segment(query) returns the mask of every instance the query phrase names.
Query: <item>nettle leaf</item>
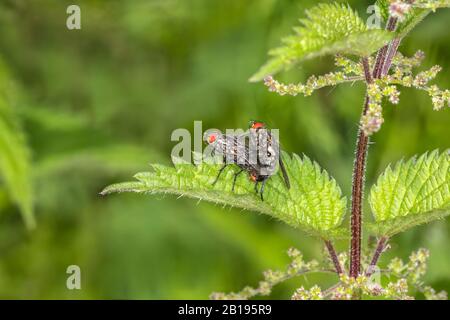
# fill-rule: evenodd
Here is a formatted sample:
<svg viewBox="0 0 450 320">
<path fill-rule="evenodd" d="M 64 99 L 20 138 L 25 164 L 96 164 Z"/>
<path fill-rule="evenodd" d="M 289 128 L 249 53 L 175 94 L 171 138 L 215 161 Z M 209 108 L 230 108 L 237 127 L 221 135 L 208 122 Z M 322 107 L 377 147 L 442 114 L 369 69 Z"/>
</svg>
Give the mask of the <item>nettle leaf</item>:
<svg viewBox="0 0 450 320">
<path fill-rule="evenodd" d="M 379 8 L 382 20 L 385 22 L 388 20 L 389 14 L 389 8 L 390 4 L 389 0 L 377 0 L 375 3 L 375 5 Z"/>
<path fill-rule="evenodd" d="M 323 55 L 340 53 L 347 54 L 353 54 L 359 56 L 366 56 L 377 50 L 391 40 L 393 35 L 389 32 L 382 30 L 369 30 L 364 21 L 360 18 L 356 12 L 347 5 L 334 3 L 336 4 L 320 4 L 306 11 L 307 19 L 300 19 L 302 26 L 294 28 L 295 35 L 287 37 L 282 40 L 284 45 L 269 52 L 272 57 L 266 64 L 261 67 L 259 71 L 250 78 L 250 81 L 259 81 L 268 75 L 272 75 L 283 70 L 287 70 L 302 60 L 309 59 Z"/>
<path fill-rule="evenodd" d="M 396 31 L 397 37 L 402 38 L 404 37 L 414 28 L 427 16 L 433 11 L 430 9 L 415 8 L 411 8 L 410 10 L 403 20 L 404 21 L 399 21 L 398 24 Z"/>
<path fill-rule="evenodd" d="M 416 1 L 403 18 L 397 21 L 396 36 L 400 38 L 404 37 L 424 19 L 424 18 L 437 9 L 450 7 L 450 1 L 446 0 L 431 0 L 429 1 Z M 386 0 L 377 0 L 376 5 L 380 8 L 380 12 L 384 21 L 388 20 L 389 14 L 390 1 Z"/>
<path fill-rule="evenodd" d="M 32 186 L 30 153 L 20 125 L 19 125 L 17 116 L 12 109 L 10 103 L 10 95 L 12 88 L 7 76 L 6 71 L 0 60 L 0 184 L 4 185 L 7 191 L 9 197 L 19 207 L 25 223 L 28 228 L 33 228 L 35 225 L 33 210 L 33 193 Z"/>
<path fill-rule="evenodd" d="M 437 150 L 430 153 L 426 153 L 418 158 L 413 158 L 405 162 L 399 161 L 392 170 L 389 166 L 384 173 L 380 176 L 376 184 L 372 187 L 369 198 L 369 202 L 376 222 L 371 225 L 371 229 L 380 235 L 389 237 L 414 226 L 432 221 L 450 215 L 450 156 L 448 152 L 440 154 Z"/>
<path fill-rule="evenodd" d="M 264 201 L 254 192 L 254 185 L 245 174 L 241 174 L 237 180 L 234 193 L 232 189 L 233 174 L 239 169 L 233 165 L 227 167 L 216 184 L 212 186 L 221 165 L 204 163 L 197 166 L 189 164 L 179 164 L 174 167 L 153 165 L 153 171 L 139 173 L 134 176 L 139 181 L 120 183 L 109 186 L 102 191 L 102 195 L 118 192 L 131 192 L 155 194 L 162 193 L 174 194 L 203 200 L 267 214 L 288 224 L 317 236 L 327 239 L 343 237 L 346 231 L 340 227 L 346 211 L 346 199 L 342 194 L 334 179 L 330 178 L 326 171 L 322 170 L 317 163 L 313 162 L 305 156 L 301 158 L 295 154 L 291 157 L 283 152 L 283 157 L 291 182 L 291 189 L 287 189 L 281 177 L 279 172 L 267 181 L 264 193 Z"/>
</svg>

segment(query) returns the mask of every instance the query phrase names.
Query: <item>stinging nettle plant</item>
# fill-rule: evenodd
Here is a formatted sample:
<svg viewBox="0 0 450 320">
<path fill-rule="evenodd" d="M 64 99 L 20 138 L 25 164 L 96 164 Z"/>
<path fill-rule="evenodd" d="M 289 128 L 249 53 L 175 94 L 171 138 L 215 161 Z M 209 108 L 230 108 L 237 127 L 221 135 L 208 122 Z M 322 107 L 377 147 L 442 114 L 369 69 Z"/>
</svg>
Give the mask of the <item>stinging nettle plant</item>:
<svg viewBox="0 0 450 320">
<path fill-rule="evenodd" d="M 429 94 L 434 111 L 450 107 L 450 92 L 430 83 L 441 69 L 438 65 L 426 71 L 415 72 L 425 57 L 421 50 L 409 58 L 398 52 L 401 41 L 419 22 L 439 8 L 450 7 L 449 0 L 396 1 L 378 0 L 377 4 L 385 21 L 385 29 L 369 29 L 356 12 L 345 4 L 320 4 L 306 11 L 306 18 L 300 20 L 301 26 L 294 28 L 294 34 L 283 39 L 283 45 L 269 52 L 270 58 L 249 80 L 253 82 L 263 81 L 270 91 L 283 95 L 310 95 L 318 89 L 343 83 L 361 81 L 367 85 L 357 138 L 352 181 L 349 229 L 342 225 L 347 209 L 348 201 L 334 179 L 315 162 L 304 156 L 281 153 L 291 182 L 290 191 L 286 190 L 279 173 L 269 179 L 264 202 L 253 191 L 253 185 L 243 176 L 238 178 L 232 192 L 233 168 L 227 168 L 216 185 L 212 185 L 220 165 L 204 163 L 198 165 L 180 164 L 170 167 L 154 164 L 152 172 L 142 172 L 135 175 L 136 181 L 116 184 L 106 187 L 101 194 L 120 192 L 132 192 L 153 194 L 166 193 L 190 197 L 267 214 L 308 233 L 323 241 L 330 259 L 322 264 L 315 261 L 305 262 L 300 252 L 292 247 L 287 253 L 292 261 L 284 271 L 267 271 L 257 287 L 247 287 L 237 293 L 213 293 L 211 299 L 246 299 L 259 295 L 269 295 L 272 287 L 293 277 L 312 272 L 332 272 L 338 275 L 338 283 L 324 290 L 316 286 L 306 289 L 302 287 L 293 292 L 292 299 L 358 299 L 366 297 L 377 297 L 395 299 L 410 299 L 412 289 L 422 293 L 426 299 L 447 299 L 446 292 L 437 292 L 422 282 L 429 253 L 425 248 L 412 253 L 408 262 L 395 258 L 383 269 L 378 268 L 378 260 L 393 236 L 412 227 L 442 218 L 450 214 L 450 155 L 448 151 L 435 150 L 389 166 L 368 192 L 368 201 L 374 221 L 364 225 L 364 232 L 370 235 L 369 239 L 378 239 L 372 246 L 362 249 L 364 179 L 369 140 L 381 127 L 384 121 L 382 113 L 385 100 L 394 105 L 399 102 L 399 86 L 416 88 Z M 337 70 L 321 76 L 311 76 L 305 83 L 285 84 L 274 79 L 275 74 L 289 69 L 305 60 L 325 55 L 334 55 Z M 350 253 L 337 253 L 333 244 L 337 239 L 350 239 Z M 379 276 L 389 276 L 389 281 L 381 283 Z"/>
</svg>

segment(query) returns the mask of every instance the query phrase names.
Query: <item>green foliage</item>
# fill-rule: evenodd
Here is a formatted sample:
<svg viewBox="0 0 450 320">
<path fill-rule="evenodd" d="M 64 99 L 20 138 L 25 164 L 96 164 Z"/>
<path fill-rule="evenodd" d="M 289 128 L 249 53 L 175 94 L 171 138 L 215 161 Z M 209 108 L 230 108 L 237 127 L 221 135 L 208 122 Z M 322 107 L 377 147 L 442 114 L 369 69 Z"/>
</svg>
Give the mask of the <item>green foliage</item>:
<svg viewBox="0 0 450 320">
<path fill-rule="evenodd" d="M 424 154 L 417 159 L 413 158 L 405 162 L 399 161 L 392 170 L 389 166 L 384 173 L 380 176 L 375 186 L 371 189 L 369 201 L 376 222 L 372 227 L 377 234 L 389 237 L 414 226 L 441 218 L 450 214 L 450 155 L 446 152 L 439 154 L 437 150 L 432 152 Z"/>
<path fill-rule="evenodd" d="M 305 262 L 302 253 L 298 250 L 294 248 L 290 248 L 287 252 L 287 254 L 291 260 L 288 266 L 283 270 L 268 270 L 263 273 L 264 279 L 257 284 L 259 285 L 255 288 L 248 286 L 239 292 L 224 293 L 218 292 L 212 293 L 210 297 L 213 300 L 247 300 L 258 295 L 265 296 L 269 296 L 275 286 L 289 279 L 310 273 L 321 272 L 331 272 L 321 267 L 318 262 L 314 260 Z"/>
<path fill-rule="evenodd" d="M 116 192 L 161 193 L 166 193 L 189 197 L 267 214 L 281 220 L 290 225 L 327 239 L 342 236 L 342 231 L 339 227 L 343 219 L 346 208 L 346 199 L 341 195 L 341 191 L 334 180 L 315 163 L 305 156 L 303 159 L 294 154 L 292 158 L 284 153 L 284 159 L 291 182 L 291 189 L 287 190 L 280 176 L 276 175 L 270 178 L 265 187 L 264 202 L 254 191 L 253 184 L 242 174 L 238 179 L 233 193 L 232 184 L 235 168 L 227 168 L 214 187 L 212 184 L 221 166 L 203 163 L 197 166 L 186 164 L 177 164 L 175 168 L 158 165 L 153 165 L 154 172 L 144 172 L 134 175 L 138 182 L 129 182 L 112 185 L 103 190 L 102 194 L 104 195 Z"/>
<path fill-rule="evenodd" d="M 360 81 L 364 80 L 364 76 L 361 64 L 355 62 L 347 58 L 340 55 L 336 55 L 335 60 L 335 65 L 340 69 L 335 72 L 330 72 L 324 75 L 317 76 L 312 74 L 305 83 L 291 84 L 280 83 L 271 76 L 264 77 L 264 83 L 268 88 L 270 92 L 275 92 L 281 95 L 290 95 L 294 96 L 301 94 L 305 96 L 309 96 L 316 90 L 329 86 L 335 86 L 342 83 Z"/>
<path fill-rule="evenodd" d="M 69 152 L 45 158 L 36 164 L 36 176 L 42 179 L 47 179 L 49 175 L 66 170 L 74 169 L 79 170 L 85 168 L 100 170 L 109 173 L 114 173 L 129 172 L 129 170 L 141 168 L 151 154 L 153 159 L 158 157 L 154 152 L 150 152 L 148 149 L 130 144 L 118 144 L 116 145 L 108 145 L 89 148 L 81 150 L 72 150 Z"/>
<path fill-rule="evenodd" d="M 273 57 L 267 63 L 260 68 L 258 72 L 251 77 L 250 81 L 258 81 L 268 75 L 272 75 L 282 70 L 286 70 L 290 68 L 300 61 L 324 55 L 340 53 L 361 56 L 366 56 L 372 53 L 387 43 L 392 37 L 391 33 L 381 30 L 368 30 L 366 25 L 356 12 L 347 5 L 334 3 L 336 4 L 320 4 L 306 11 L 307 19 L 301 19 L 302 26 L 295 28 L 295 35 L 290 36 L 283 39 L 284 46 L 272 50 L 268 53 Z"/>
<path fill-rule="evenodd" d="M 387 267 L 387 271 L 390 275 L 400 279 L 404 279 L 409 285 L 417 291 L 422 293 L 427 300 L 447 300 L 447 292 L 443 291 L 437 292 L 432 288 L 424 285 L 423 279 L 427 271 L 427 266 L 430 255 L 429 250 L 422 248 L 410 254 L 408 263 L 404 263 L 400 258 L 393 258 Z"/>
<path fill-rule="evenodd" d="M 431 99 L 434 111 L 443 110 L 446 106 L 450 106 L 450 91 L 447 89 L 441 89 L 435 84 L 432 85 L 428 83 L 435 78 L 442 68 L 438 65 L 433 66 L 428 70 L 422 71 L 414 74 L 412 69 L 420 65 L 425 55 L 422 51 L 417 51 L 415 55 L 411 57 L 405 57 L 401 54 L 397 53 L 392 62 L 392 72 L 380 79 L 376 79 L 367 87 L 367 93 L 370 100 L 366 114 L 361 118 L 360 126 L 366 135 L 369 136 L 378 131 L 379 131 L 384 120 L 382 113 L 383 109 L 382 104 L 384 98 L 388 98 L 389 102 L 395 105 L 399 104 L 400 100 L 400 92 L 397 87 L 399 85 L 406 87 L 412 87 L 427 92 Z"/>
<path fill-rule="evenodd" d="M 431 13 L 440 8 L 446 8 L 450 6 L 450 1 L 446 0 L 424 0 L 420 1 L 416 1 L 410 6 L 408 5 L 407 9 L 403 16 L 398 19 L 397 27 L 395 32 L 398 38 L 403 38 L 425 18 Z M 389 11 L 390 1 L 386 0 L 377 0 L 376 5 L 378 5 L 380 9 L 382 17 L 386 21 L 389 16 Z"/>
<path fill-rule="evenodd" d="M 376 298 L 400 300 L 412 300 L 415 298 L 410 293 L 419 292 L 428 300 L 447 300 L 447 293 L 444 291 L 437 292 L 432 288 L 423 284 L 423 278 L 426 272 L 429 255 L 429 251 L 425 249 L 420 249 L 411 254 L 408 263 L 404 264 L 402 260 L 395 258 L 388 264 L 388 268 L 382 273 L 388 277 L 389 281 L 385 284 L 377 279 L 380 275 L 373 277 L 365 275 L 361 275 L 356 278 L 352 278 L 345 274 L 340 274 L 340 282 L 336 285 L 324 291 L 316 285 L 307 290 L 301 286 L 291 298 L 297 300 L 321 300 L 325 299 L 340 300 L 349 300 L 354 299 L 355 294 L 361 296 L 361 298 L 368 298 L 372 299 Z"/>
<path fill-rule="evenodd" d="M 152 197 L 127 194 L 105 198 L 97 195 L 103 186 L 116 181 L 124 181 L 133 172 L 146 171 L 147 162 L 166 163 L 173 144 L 169 136 L 174 127 L 192 129 L 193 119 L 202 119 L 205 126 L 224 128 L 237 127 L 251 119 L 269 120 L 273 127 L 283 129 L 282 142 L 288 151 L 307 154 L 321 163 L 340 183 L 343 191 L 350 191 L 354 138 L 361 110 L 362 84 L 328 87 L 309 99 L 270 95 L 261 87 L 245 85 L 245 80 L 256 70 L 257 56 L 278 35 L 286 32 L 286 24 L 298 17 L 300 7 L 313 7 L 318 1 L 167 0 L 151 1 L 84 1 L 82 5 L 82 31 L 68 31 L 64 26 L 66 2 L 53 0 L 25 1 L 0 1 L 0 53 L 20 90 L 15 97 L 19 102 L 10 104 L 32 152 L 35 208 L 38 226 L 31 235 L 27 233 L 2 180 L 0 191 L 0 299 L 205 299 L 212 291 L 235 292 L 249 284 L 257 288 L 260 272 L 267 269 L 280 270 L 288 263 L 283 252 L 292 245 L 301 249 L 306 261 L 320 257 L 323 249 L 315 238 L 299 236 L 299 231 L 273 219 L 211 205 L 196 205 L 196 201 L 182 201 L 167 195 L 162 202 Z M 371 185 L 377 171 L 384 167 L 384 161 L 429 148 L 444 148 L 449 132 L 450 112 L 432 112 L 428 97 L 416 90 L 399 88 L 402 97 L 399 108 L 387 104 L 382 111 L 388 125 L 377 133 L 370 148 L 367 185 Z M 437 223 L 396 238 L 386 255 L 407 258 L 410 252 L 424 245 L 431 251 L 429 270 L 424 280 L 435 288 L 449 290 L 450 223 Z M 442 12 L 402 41 L 401 48 L 410 54 L 420 48 L 429 52 L 426 65 L 440 64 L 446 71 L 450 66 L 448 37 L 445 33 L 449 12 Z M 289 299 L 299 285 L 309 289 L 314 283 L 327 290 L 337 275 L 329 273 L 313 273 L 280 283 L 271 294 L 272 299 Z M 65 268 L 74 263 L 80 265 L 85 275 L 89 274 L 81 290 L 67 290 Z M 294 78 L 303 79 L 328 72 L 329 59 L 318 59 L 296 70 Z M 366 2 L 350 0 L 350 4 L 365 18 Z M 439 73 L 439 86 L 449 87 L 450 73 Z M 339 252 L 344 248 L 345 241 L 335 243 Z M 139 145 L 143 154 L 133 151 L 132 145 Z M 373 252 L 366 247 L 369 261 Z"/>
<path fill-rule="evenodd" d="M 410 294 L 420 292 L 428 300 L 447 300 L 447 293 L 443 291 L 438 292 L 429 286 L 425 286 L 423 280 L 426 273 L 429 256 L 429 251 L 422 248 L 411 254 L 407 263 L 398 258 L 392 259 L 383 273 L 383 277 L 387 276 L 389 280 L 387 283 L 379 281 L 380 273 L 375 276 L 361 275 L 356 278 L 352 278 L 345 274 L 339 275 L 339 282 L 325 290 L 315 284 L 307 290 L 302 286 L 291 295 L 291 300 L 352 300 L 356 294 L 369 299 L 378 298 L 400 300 L 411 300 L 415 298 Z M 294 248 L 289 248 L 288 253 L 291 261 L 285 270 L 268 270 L 263 273 L 264 279 L 258 282 L 258 286 L 254 288 L 249 286 L 238 292 L 224 293 L 213 293 L 210 298 L 216 300 L 246 300 L 258 295 L 265 296 L 271 294 L 273 288 L 282 282 L 297 277 L 317 273 L 327 273 L 332 272 L 316 261 L 305 262 L 301 252 Z"/>
<path fill-rule="evenodd" d="M 377 0 L 375 3 L 376 7 L 377 5 L 380 10 L 380 13 L 382 18 L 384 22 L 386 22 L 389 16 L 389 7 L 390 3 L 389 0 Z"/>
<path fill-rule="evenodd" d="M 13 88 L 7 74 L 4 65 L 0 62 L 0 177 L 6 188 L 10 197 L 19 207 L 25 223 L 28 228 L 34 228 L 35 222 L 33 212 L 33 197 L 31 181 L 31 173 L 30 154 L 20 125 L 17 116 L 11 108 L 11 95 Z"/>
<path fill-rule="evenodd" d="M 405 36 L 433 11 L 429 9 L 415 8 L 411 8 L 410 10 L 405 17 L 403 21 L 400 21 L 396 31 L 398 37 L 402 38 Z"/>
</svg>

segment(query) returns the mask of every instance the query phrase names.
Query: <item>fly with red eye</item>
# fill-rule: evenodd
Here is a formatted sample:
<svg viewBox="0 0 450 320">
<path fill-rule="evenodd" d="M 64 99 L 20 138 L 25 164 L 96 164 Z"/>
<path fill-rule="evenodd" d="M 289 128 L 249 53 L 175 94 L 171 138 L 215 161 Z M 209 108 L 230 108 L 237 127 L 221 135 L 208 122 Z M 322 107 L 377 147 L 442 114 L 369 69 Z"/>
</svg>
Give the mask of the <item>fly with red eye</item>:
<svg viewBox="0 0 450 320">
<path fill-rule="evenodd" d="M 278 161 L 286 185 L 289 190 L 290 186 L 289 179 L 284 164 L 280 157 L 279 146 L 278 142 L 266 127 L 264 123 L 253 121 L 250 126 L 250 131 L 241 135 L 223 134 L 217 130 L 206 132 L 204 136 L 205 142 L 212 146 L 212 155 L 218 153 L 223 155 L 224 164 L 220 169 L 213 183 L 214 186 L 222 173 L 228 165 L 235 164 L 241 169 L 234 174 L 232 189 L 234 191 L 236 181 L 239 175 L 245 171 L 248 173 L 250 180 L 254 182 L 255 186 L 255 192 L 260 194 L 261 201 L 264 201 L 263 193 L 266 181 L 276 172 L 276 166 Z M 259 183 L 261 183 L 260 189 L 258 189 Z"/>
<path fill-rule="evenodd" d="M 212 156 L 219 154 L 223 156 L 223 165 L 220 169 L 212 185 L 216 184 L 220 176 L 227 166 L 234 164 L 238 166 L 240 170 L 234 174 L 232 188 L 232 192 L 234 190 L 237 178 L 242 172 L 246 171 L 251 176 L 251 172 L 257 172 L 258 170 L 256 163 L 252 165 L 249 154 L 250 154 L 249 147 L 246 143 L 245 139 L 248 134 L 236 135 L 229 134 L 227 135 L 222 133 L 218 130 L 214 130 L 205 132 L 204 139 L 205 142 L 212 146 Z"/>
<path fill-rule="evenodd" d="M 259 166 L 264 167 L 265 164 L 273 165 L 273 161 L 275 161 L 278 157 L 278 161 L 285 185 L 286 185 L 287 189 L 290 189 L 290 182 L 288 174 L 286 168 L 282 159 L 280 150 L 279 143 L 272 134 L 270 129 L 266 125 L 264 122 L 258 121 L 250 121 L 249 126 L 251 132 L 256 136 L 254 141 L 257 141 L 257 149 L 263 149 L 258 154 L 258 160 Z M 266 156 L 268 160 L 269 159 L 274 159 L 271 161 L 261 161 L 259 157 L 261 154 Z M 265 155 L 263 152 L 265 149 L 267 152 Z"/>
</svg>

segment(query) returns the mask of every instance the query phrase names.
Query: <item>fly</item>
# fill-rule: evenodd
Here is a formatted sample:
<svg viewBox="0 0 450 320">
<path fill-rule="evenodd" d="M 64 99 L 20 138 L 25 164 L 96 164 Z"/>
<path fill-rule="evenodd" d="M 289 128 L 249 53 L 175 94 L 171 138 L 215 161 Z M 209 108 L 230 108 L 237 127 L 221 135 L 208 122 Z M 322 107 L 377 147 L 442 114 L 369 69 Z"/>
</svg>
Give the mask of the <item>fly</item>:
<svg viewBox="0 0 450 320">
<path fill-rule="evenodd" d="M 205 133 L 204 140 L 213 148 L 212 152 L 214 155 L 218 153 L 223 156 L 224 164 L 220 169 L 213 183 L 214 186 L 222 173 L 228 165 L 234 164 L 238 166 L 240 170 L 234 174 L 233 180 L 232 191 L 234 191 L 236 181 L 239 175 L 243 172 L 247 172 L 250 178 L 255 184 L 255 192 L 260 194 L 261 200 L 264 201 L 263 193 L 266 181 L 275 173 L 277 161 L 279 157 L 279 150 L 277 141 L 265 126 L 261 126 L 259 122 L 252 122 L 251 129 L 249 132 L 242 134 L 224 134 L 217 130 L 211 131 Z M 289 179 L 283 162 L 279 159 L 280 166 L 286 186 L 290 188 Z M 258 189 L 259 183 L 261 183 L 260 189 Z M 267 149 L 267 154 L 263 151 Z"/>
<path fill-rule="evenodd" d="M 241 169 L 234 174 L 232 189 L 234 191 L 236 180 L 241 173 L 245 171 L 250 174 L 258 171 L 257 163 L 252 164 L 250 161 L 250 155 L 249 146 L 245 143 L 246 135 L 234 135 L 230 134 L 226 135 L 217 130 L 211 131 L 205 133 L 204 140 L 213 147 L 212 152 L 213 155 L 220 154 L 222 155 L 224 164 L 220 169 L 212 185 L 216 184 L 220 176 L 228 165 L 235 164 Z"/>
<path fill-rule="evenodd" d="M 251 121 L 249 125 L 251 134 L 256 135 L 255 140 L 257 141 L 258 157 L 258 163 L 261 168 L 267 167 L 272 168 L 276 165 L 277 159 L 283 178 L 284 182 L 287 188 L 290 189 L 290 181 L 287 172 L 286 168 L 282 159 L 278 140 L 275 137 L 265 123 L 258 121 Z"/>
</svg>

